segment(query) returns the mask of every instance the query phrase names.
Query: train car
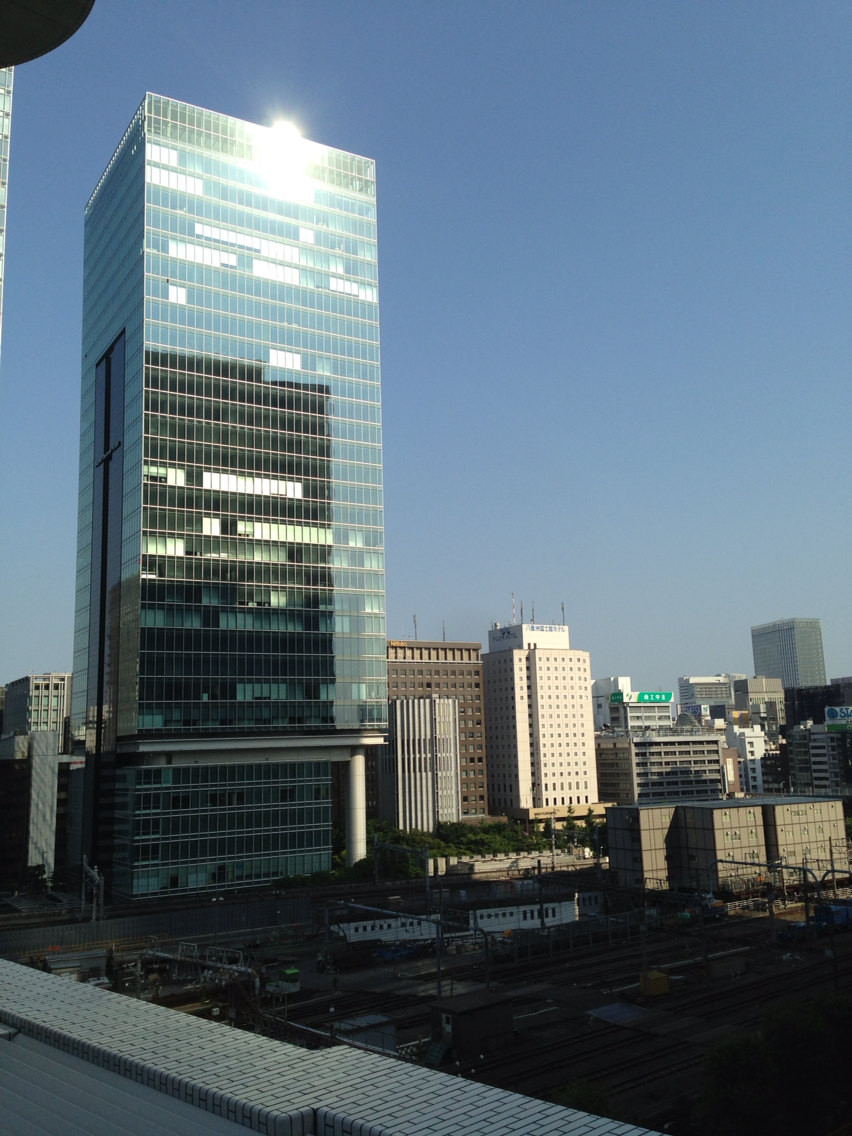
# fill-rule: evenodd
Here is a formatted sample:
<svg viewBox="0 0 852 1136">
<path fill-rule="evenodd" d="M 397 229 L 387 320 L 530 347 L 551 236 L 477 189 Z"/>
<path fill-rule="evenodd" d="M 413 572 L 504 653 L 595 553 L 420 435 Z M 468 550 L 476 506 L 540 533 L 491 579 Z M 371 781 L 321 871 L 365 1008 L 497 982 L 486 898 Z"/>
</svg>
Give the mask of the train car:
<svg viewBox="0 0 852 1136">
<path fill-rule="evenodd" d="M 446 912 L 443 923 L 445 940 L 469 938 L 480 932 L 503 935 L 519 930 L 535 931 L 566 925 L 578 919 L 578 904 L 576 898 L 565 901 L 543 900 L 539 902 L 524 896 L 523 902 L 510 903 L 492 907 Z M 330 924 L 330 930 L 350 944 L 370 942 L 396 943 L 432 941 L 437 933 L 438 915 L 403 915 L 395 916 L 370 913 L 362 918 Z"/>
<path fill-rule="evenodd" d="M 579 892 L 577 897 L 579 916 L 596 916 L 605 913 L 604 900 L 603 893 L 597 889 L 593 891 L 583 891 Z"/>
</svg>

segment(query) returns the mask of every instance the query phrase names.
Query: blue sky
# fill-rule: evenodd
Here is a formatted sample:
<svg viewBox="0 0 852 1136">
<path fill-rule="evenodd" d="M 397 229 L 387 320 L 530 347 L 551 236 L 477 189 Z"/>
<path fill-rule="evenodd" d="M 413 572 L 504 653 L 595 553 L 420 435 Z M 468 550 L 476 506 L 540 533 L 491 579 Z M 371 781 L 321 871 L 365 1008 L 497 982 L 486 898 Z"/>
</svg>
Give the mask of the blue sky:
<svg viewBox="0 0 852 1136">
<path fill-rule="evenodd" d="M 422 637 L 485 640 L 491 621 L 509 622 L 512 592 L 539 621 L 560 620 L 563 602 L 574 646 L 590 650 L 594 675 L 630 674 L 637 686 L 671 689 L 679 674 L 752 670 L 749 626 L 780 617 L 821 616 L 829 674 L 852 674 L 848 523 L 852 224 L 852 7 L 844 1 L 582 2 L 266 0 L 98 0 L 84 28 L 60 50 L 16 69 L 9 197 L 3 353 L 0 368 L 0 683 L 32 671 L 71 668 L 75 550 L 83 207 L 146 89 L 255 121 L 290 118 L 312 139 L 374 157 L 378 162 L 384 398 L 388 623 L 390 637 Z"/>
</svg>

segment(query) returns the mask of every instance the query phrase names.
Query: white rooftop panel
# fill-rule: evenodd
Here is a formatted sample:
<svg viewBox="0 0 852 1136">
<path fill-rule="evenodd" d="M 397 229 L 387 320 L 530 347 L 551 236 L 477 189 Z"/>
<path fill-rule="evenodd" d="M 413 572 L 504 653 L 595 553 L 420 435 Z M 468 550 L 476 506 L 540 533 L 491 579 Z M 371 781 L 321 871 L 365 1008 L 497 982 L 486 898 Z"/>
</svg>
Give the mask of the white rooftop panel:
<svg viewBox="0 0 852 1136">
<path fill-rule="evenodd" d="M 85 1103 L 77 1086 L 87 1077 L 110 1087 L 81 1094 L 90 1102 L 96 1096 L 107 1102 L 106 1111 L 80 1114 L 81 1136 L 134 1136 L 153 1132 L 195 1134 L 195 1127 L 171 1127 L 171 1106 L 188 1111 L 198 1132 L 234 1131 L 237 1125 L 279 1136 L 331 1136 L 344 1131 L 355 1136 L 445 1136 L 449 1128 L 460 1136 L 480 1136 L 483 1131 L 512 1136 L 639 1136 L 649 1131 L 593 1116 L 378 1055 L 339 1046 L 322 1052 L 306 1050 L 0 960 L 0 1023 L 17 1027 L 22 1034 L 11 1040 L 0 1039 L 0 1053 L 20 1051 L 31 1063 L 21 1065 L 20 1082 L 29 1082 L 29 1092 L 14 1091 L 10 1125 L 0 1117 L 0 1136 L 14 1132 L 15 1136 L 77 1136 L 75 1107 Z M 51 1062 L 41 1070 L 46 1091 L 35 1088 L 35 1051 L 51 1053 Z M 146 1103 L 139 1112 L 121 1102 L 126 1087 L 142 1094 Z M 25 1120 L 24 1104 L 30 1107 L 34 1096 L 39 1100 L 40 1119 Z M 166 1111 L 160 1128 L 150 1123 L 150 1113 L 155 1106 Z M 57 1072 L 57 1062 L 74 1071 L 69 1079 Z M 144 1112 L 145 1126 L 134 1126 Z"/>
<path fill-rule="evenodd" d="M 148 1089 L 116 1074 L 86 1063 L 58 1050 L 20 1034 L 11 1042 L 5 1043 L 0 1062 L 0 1132 L 5 1136 L 42 1136 L 60 1133 L 64 1136 L 149 1136 L 153 1132 L 178 1136 L 236 1136 L 238 1129 L 232 1122 L 201 1112 L 191 1105 Z"/>
</svg>

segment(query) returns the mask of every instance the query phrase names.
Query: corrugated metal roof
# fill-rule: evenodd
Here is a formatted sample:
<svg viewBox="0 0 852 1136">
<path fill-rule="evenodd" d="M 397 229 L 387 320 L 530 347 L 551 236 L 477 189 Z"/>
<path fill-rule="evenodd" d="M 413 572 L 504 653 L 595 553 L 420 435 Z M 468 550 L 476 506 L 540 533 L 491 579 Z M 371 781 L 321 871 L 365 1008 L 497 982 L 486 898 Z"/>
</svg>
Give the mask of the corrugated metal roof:
<svg viewBox="0 0 852 1136">
<path fill-rule="evenodd" d="M 0 1021 L 23 1032 L 10 1040 L 0 1039 L 0 1066 L 11 1068 L 7 1053 L 18 1061 L 15 1127 L 0 1129 L 18 1136 L 153 1132 L 176 1133 L 210 1132 L 227 1131 L 235 1124 L 279 1136 L 331 1136 L 344 1130 L 354 1136 L 447 1136 L 482 1136 L 483 1132 L 513 1136 L 616 1136 L 640 1136 L 648 1131 L 543 1102 L 375 1054 L 339 1047 L 315 1053 L 285 1044 L 0 960 Z M 144 1110 L 158 1106 L 161 1126 L 132 1127 L 138 1117 L 133 1103 L 125 1103 L 118 1085 L 144 1094 Z M 211 1127 L 213 1118 L 193 1113 L 192 1104 L 232 1123 L 221 1129 Z M 86 1112 L 99 1097 L 115 1100 L 113 1110 Z M 184 1108 L 179 1118 L 170 1114 L 172 1104 Z M 186 1109 L 199 1120 L 185 1121 Z M 47 1060 L 45 1045 L 56 1050 Z M 42 1112 L 33 1110 L 34 1095 Z M 28 1128 L 17 1123 L 29 1116 Z"/>
</svg>

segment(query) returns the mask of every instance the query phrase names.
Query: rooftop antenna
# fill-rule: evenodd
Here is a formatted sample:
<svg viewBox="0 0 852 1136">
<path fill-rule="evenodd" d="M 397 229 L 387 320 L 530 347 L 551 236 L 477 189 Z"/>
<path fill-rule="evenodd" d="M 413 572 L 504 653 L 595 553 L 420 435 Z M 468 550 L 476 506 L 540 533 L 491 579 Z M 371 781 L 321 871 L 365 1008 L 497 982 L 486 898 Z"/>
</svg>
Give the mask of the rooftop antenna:
<svg viewBox="0 0 852 1136">
<path fill-rule="evenodd" d="M 413 616 L 414 636 L 414 640 L 417 641 L 417 617 L 416 612 Z"/>
<path fill-rule="evenodd" d="M 523 600 L 521 600 L 520 609 L 520 619 L 522 625 L 524 621 L 524 609 Z"/>
<path fill-rule="evenodd" d="M 565 605 L 564 600 L 561 605 L 562 617 L 562 624 L 564 627 L 565 623 Z"/>
<path fill-rule="evenodd" d="M 446 635 L 445 620 L 442 620 L 442 641 L 446 643 Z"/>
<path fill-rule="evenodd" d="M 512 620 L 513 626 L 516 622 L 516 615 L 515 596 L 514 592 L 511 593 L 512 599 Z"/>
<path fill-rule="evenodd" d="M 532 609 L 531 621 L 534 625 L 535 623 L 535 609 L 534 602 L 533 600 Z"/>
</svg>

